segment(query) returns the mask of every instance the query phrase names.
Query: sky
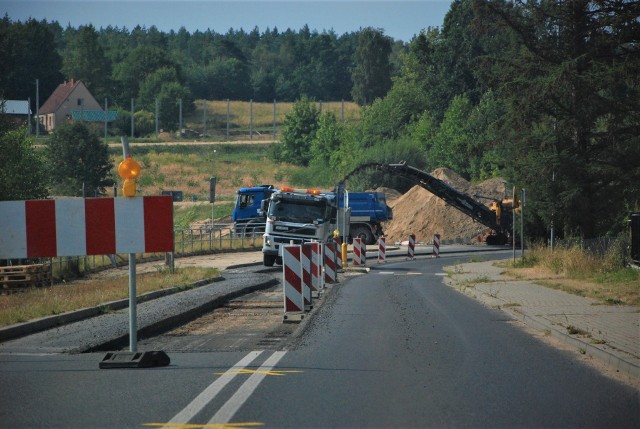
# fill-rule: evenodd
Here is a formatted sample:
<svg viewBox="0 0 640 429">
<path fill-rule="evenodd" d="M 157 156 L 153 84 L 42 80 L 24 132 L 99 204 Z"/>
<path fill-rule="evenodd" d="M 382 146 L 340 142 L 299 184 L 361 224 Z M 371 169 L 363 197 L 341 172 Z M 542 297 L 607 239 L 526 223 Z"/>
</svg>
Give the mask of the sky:
<svg viewBox="0 0 640 429">
<path fill-rule="evenodd" d="M 339 35 L 368 27 L 383 29 L 385 35 L 408 42 L 423 29 L 442 25 L 445 15 L 449 9 L 452 0 L 423 0 L 401 1 L 365 0 L 339 1 L 335 0 L 290 0 L 286 1 L 252 0 L 221 1 L 217 0 L 113 0 L 109 1 L 91 0 L 0 0 L 0 13 L 3 18 L 6 14 L 13 21 L 25 21 L 30 18 L 39 20 L 58 21 L 63 28 L 70 24 L 74 28 L 91 23 L 97 29 L 109 26 L 132 29 L 137 25 L 148 28 L 155 25 L 162 32 L 176 31 L 183 27 L 190 32 L 211 30 L 222 35 L 230 29 L 250 31 L 257 27 L 261 33 L 275 27 L 282 32 L 288 28 L 297 31 L 307 24 L 312 31 L 334 31 Z"/>
</svg>

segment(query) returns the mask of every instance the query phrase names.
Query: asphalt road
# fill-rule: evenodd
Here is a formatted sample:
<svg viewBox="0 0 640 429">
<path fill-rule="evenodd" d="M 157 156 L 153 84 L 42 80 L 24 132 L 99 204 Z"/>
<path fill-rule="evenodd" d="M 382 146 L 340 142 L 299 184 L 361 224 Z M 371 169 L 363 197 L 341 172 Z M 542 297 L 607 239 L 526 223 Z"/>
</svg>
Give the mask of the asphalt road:
<svg viewBox="0 0 640 429">
<path fill-rule="evenodd" d="M 448 258 L 395 261 L 332 287 L 309 319 L 273 347 L 259 347 L 260 339 L 229 347 L 229 342 L 211 343 L 197 351 L 183 344 L 170 353 L 171 366 L 147 369 L 97 369 L 103 354 L 0 354 L 0 427 L 78 427 L 85 428 L 170 427 L 175 428 L 340 427 L 640 427 L 640 403 L 637 390 L 607 378 L 577 361 L 568 353 L 550 347 L 526 333 L 498 311 L 490 309 L 442 284 L 442 267 L 455 261 L 456 255 Z M 200 339 L 213 338 L 216 325 L 201 321 L 197 328 L 206 334 Z M 267 325 L 256 329 L 259 339 L 272 330 Z M 269 291 L 257 299 L 266 312 Z M 197 329 L 186 329 L 182 335 L 189 336 Z M 180 338 L 180 333 L 165 334 Z"/>
</svg>

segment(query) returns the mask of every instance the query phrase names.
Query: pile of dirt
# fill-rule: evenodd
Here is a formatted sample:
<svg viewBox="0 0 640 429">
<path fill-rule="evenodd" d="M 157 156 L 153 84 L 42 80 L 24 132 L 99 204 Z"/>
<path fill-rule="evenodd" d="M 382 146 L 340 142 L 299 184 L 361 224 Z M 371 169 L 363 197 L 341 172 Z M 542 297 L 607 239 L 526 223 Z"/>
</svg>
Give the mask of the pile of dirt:
<svg viewBox="0 0 640 429">
<path fill-rule="evenodd" d="M 430 242 L 434 234 L 440 234 L 442 240 L 462 239 L 466 242 L 485 235 L 489 232 L 488 228 L 474 220 L 454 207 L 448 205 L 442 200 L 420 186 L 416 185 L 403 195 L 394 198 L 394 190 L 387 194 L 388 205 L 393 208 L 394 219 L 383 225 L 387 242 L 407 241 L 409 234 L 415 234 L 417 242 Z M 485 197 L 501 199 L 506 196 L 506 183 L 503 179 L 495 178 L 473 185 L 452 170 L 444 168 L 438 168 L 430 174 L 441 180 L 454 188 L 471 196 L 479 195 Z M 476 199 L 489 207 L 491 201 L 484 199 Z"/>
</svg>

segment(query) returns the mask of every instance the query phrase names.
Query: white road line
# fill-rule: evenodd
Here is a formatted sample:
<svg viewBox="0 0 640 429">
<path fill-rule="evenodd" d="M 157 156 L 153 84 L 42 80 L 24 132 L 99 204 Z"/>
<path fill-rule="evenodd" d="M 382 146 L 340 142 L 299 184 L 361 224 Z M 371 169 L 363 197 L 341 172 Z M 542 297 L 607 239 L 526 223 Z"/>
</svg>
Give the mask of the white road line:
<svg viewBox="0 0 640 429">
<path fill-rule="evenodd" d="M 236 392 L 218 411 L 207 424 L 225 424 L 229 422 L 237 411 L 246 401 L 255 390 L 260 383 L 266 376 L 266 372 L 270 371 L 286 353 L 284 350 L 280 352 L 274 352 L 272 356 L 267 359 L 257 372 L 251 375 L 248 379 Z"/>
<path fill-rule="evenodd" d="M 262 351 L 252 351 L 212 383 L 203 391 L 189 404 L 181 411 L 171 419 L 163 429 L 176 428 L 175 424 L 186 424 L 212 400 L 216 397 L 223 388 L 243 369 L 248 365 L 262 353 Z"/>
</svg>

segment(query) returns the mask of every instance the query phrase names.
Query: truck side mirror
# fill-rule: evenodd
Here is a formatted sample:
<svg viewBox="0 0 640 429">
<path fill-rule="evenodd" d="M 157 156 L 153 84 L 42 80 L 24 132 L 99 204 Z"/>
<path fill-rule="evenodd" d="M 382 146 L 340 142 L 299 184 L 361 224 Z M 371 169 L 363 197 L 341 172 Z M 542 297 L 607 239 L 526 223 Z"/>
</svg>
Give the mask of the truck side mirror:
<svg viewBox="0 0 640 429">
<path fill-rule="evenodd" d="M 259 208 L 258 213 L 262 216 L 266 216 L 268 205 L 269 200 L 266 199 L 261 201 L 260 210 Z"/>
</svg>

